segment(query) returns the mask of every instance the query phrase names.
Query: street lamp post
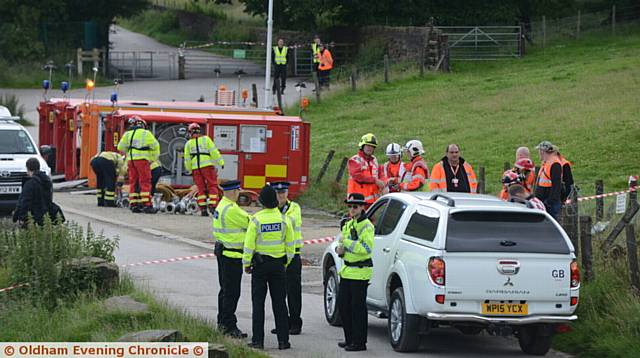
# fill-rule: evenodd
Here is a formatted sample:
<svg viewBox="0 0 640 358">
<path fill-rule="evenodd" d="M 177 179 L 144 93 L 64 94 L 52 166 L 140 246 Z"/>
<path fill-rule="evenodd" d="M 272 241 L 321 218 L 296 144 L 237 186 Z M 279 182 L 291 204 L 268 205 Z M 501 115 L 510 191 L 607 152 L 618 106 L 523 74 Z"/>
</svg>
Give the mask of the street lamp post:
<svg viewBox="0 0 640 358">
<path fill-rule="evenodd" d="M 266 59 L 265 69 L 265 108 L 272 108 L 272 102 L 271 93 L 269 89 L 269 85 L 271 74 L 271 64 L 272 54 L 271 50 L 272 46 L 273 15 L 273 0 L 269 0 L 267 27 Z"/>
</svg>

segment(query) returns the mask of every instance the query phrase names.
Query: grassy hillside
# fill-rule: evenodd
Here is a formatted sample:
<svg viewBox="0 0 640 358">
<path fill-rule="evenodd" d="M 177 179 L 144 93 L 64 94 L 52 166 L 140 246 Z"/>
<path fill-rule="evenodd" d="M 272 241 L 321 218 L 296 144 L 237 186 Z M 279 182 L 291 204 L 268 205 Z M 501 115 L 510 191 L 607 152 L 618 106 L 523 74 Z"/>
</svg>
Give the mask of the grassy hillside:
<svg viewBox="0 0 640 358">
<path fill-rule="evenodd" d="M 312 123 L 312 180 L 316 177 L 328 151 L 334 148 L 336 156 L 322 184 L 313 186 L 301 199 L 308 205 L 337 210 L 343 197 L 346 178 L 339 188 L 332 184 L 341 158 L 355 154 L 360 136 L 372 131 L 381 143 L 377 151 L 378 159 L 384 163 L 384 147 L 391 142 L 405 143 L 414 137 L 423 141 L 429 166 L 443 156 L 447 143 L 459 143 L 463 157 L 476 168 L 484 165 L 487 175 L 487 192 L 497 193 L 504 161 L 514 161 L 514 150 L 523 144 L 532 148 L 542 140 L 549 140 L 560 146 L 561 152 L 575 164 L 574 175 L 584 195 L 593 192 L 593 180 L 604 179 L 606 191 L 626 186 L 627 175 L 640 172 L 637 145 L 640 139 L 640 30 L 615 37 L 595 35 L 574 43 L 533 51 L 522 59 L 475 63 L 454 63 L 453 73 L 406 79 L 388 84 L 378 84 L 365 91 L 336 93 L 320 104 L 312 104 L 305 118 Z M 538 163 L 537 153 L 532 150 L 535 159 Z"/>
</svg>

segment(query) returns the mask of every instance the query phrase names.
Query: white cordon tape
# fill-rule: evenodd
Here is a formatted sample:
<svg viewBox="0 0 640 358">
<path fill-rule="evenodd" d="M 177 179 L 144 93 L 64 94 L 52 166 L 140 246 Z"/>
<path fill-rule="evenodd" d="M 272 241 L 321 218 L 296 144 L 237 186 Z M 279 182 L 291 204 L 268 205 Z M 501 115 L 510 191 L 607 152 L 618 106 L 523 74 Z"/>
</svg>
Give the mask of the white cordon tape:
<svg viewBox="0 0 640 358">
<path fill-rule="evenodd" d="M 584 197 L 579 197 L 577 200 L 578 202 L 592 200 L 607 197 L 615 196 L 636 191 L 640 186 L 634 186 L 636 187 L 632 187 L 627 190 L 607 193 Z M 572 200 L 568 199 L 570 200 L 566 200 L 565 204 L 570 204 Z"/>
<path fill-rule="evenodd" d="M 265 46 L 266 44 L 262 42 L 234 42 L 220 41 L 216 41 L 198 45 L 181 47 L 187 51 L 189 49 L 197 49 L 209 47 L 217 45 L 241 45 L 254 46 L 256 45 L 261 46 Z M 293 44 L 295 45 L 286 46 L 290 49 L 303 48 L 311 48 L 310 44 Z M 334 47 L 336 46 L 330 43 L 329 42 L 328 47 Z M 274 42 L 274 46 L 276 45 Z"/>
<path fill-rule="evenodd" d="M 172 263 L 191 260 L 202 259 L 211 257 L 215 257 L 215 253 L 209 253 L 205 254 L 191 256 L 181 257 L 166 259 L 153 260 L 130 264 L 121 265 L 120 267 L 132 267 L 149 265 L 156 264 Z"/>
<path fill-rule="evenodd" d="M 335 241 L 335 237 L 323 237 L 325 238 L 306 240 L 305 240 L 302 242 L 306 245 L 318 244 L 323 243 L 329 243 Z"/>
<path fill-rule="evenodd" d="M 10 291 L 19 288 L 24 287 L 30 285 L 27 283 L 23 283 L 25 284 L 19 284 L 15 285 L 5 288 L 0 289 L 0 293 Z"/>
</svg>

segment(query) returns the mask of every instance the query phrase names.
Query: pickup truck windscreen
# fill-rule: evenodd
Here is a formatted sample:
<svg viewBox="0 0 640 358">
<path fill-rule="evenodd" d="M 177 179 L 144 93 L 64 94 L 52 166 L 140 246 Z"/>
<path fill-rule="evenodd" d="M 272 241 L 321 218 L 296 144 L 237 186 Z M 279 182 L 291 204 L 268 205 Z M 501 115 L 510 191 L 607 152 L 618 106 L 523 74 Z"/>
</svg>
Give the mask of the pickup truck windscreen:
<svg viewBox="0 0 640 358">
<path fill-rule="evenodd" d="M 450 252 L 503 252 L 569 254 L 570 251 L 561 232 L 557 229 L 554 223 L 544 215 L 536 213 L 508 212 L 465 211 L 450 214 L 447 229 L 446 250 Z"/>
</svg>

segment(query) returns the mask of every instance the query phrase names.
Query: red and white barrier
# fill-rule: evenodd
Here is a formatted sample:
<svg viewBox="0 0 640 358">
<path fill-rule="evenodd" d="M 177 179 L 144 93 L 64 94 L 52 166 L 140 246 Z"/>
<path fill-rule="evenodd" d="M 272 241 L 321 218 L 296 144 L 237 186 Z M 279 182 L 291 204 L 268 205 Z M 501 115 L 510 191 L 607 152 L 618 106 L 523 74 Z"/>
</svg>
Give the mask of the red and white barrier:
<svg viewBox="0 0 640 358">
<path fill-rule="evenodd" d="M 164 259 L 145 261 L 137 263 L 121 265 L 120 267 L 129 267 L 142 266 L 156 264 L 161 264 L 179 262 L 191 260 L 202 259 L 211 257 L 215 257 L 215 254 L 211 253 L 197 255 L 193 256 L 179 257 L 174 258 Z"/>
<path fill-rule="evenodd" d="M 636 186 L 623 191 L 619 191 L 601 194 L 590 196 L 576 198 L 578 202 L 587 201 L 596 199 L 608 197 L 615 196 L 619 195 L 636 191 L 640 186 Z M 566 200 L 565 204 L 570 204 L 572 200 Z"/>
<path fill-rule="evenodd" d="M 25 284 L 18 284 L 4 288 L 0 289 L 0 293 L 2 292 L 6 292 L 19 288 L 24 287 L 30 285 L 27 283 L 23 283 Z"/>
<path fill-rule="evenodd" d="M 326 243 L 330 243 L 334 241 L 335 241 L 335 237 L 323 237 L 325 238 L 315 239 L 305 240 L 303 241 L 304 245 L 308 245 Z"/>
</svg>

